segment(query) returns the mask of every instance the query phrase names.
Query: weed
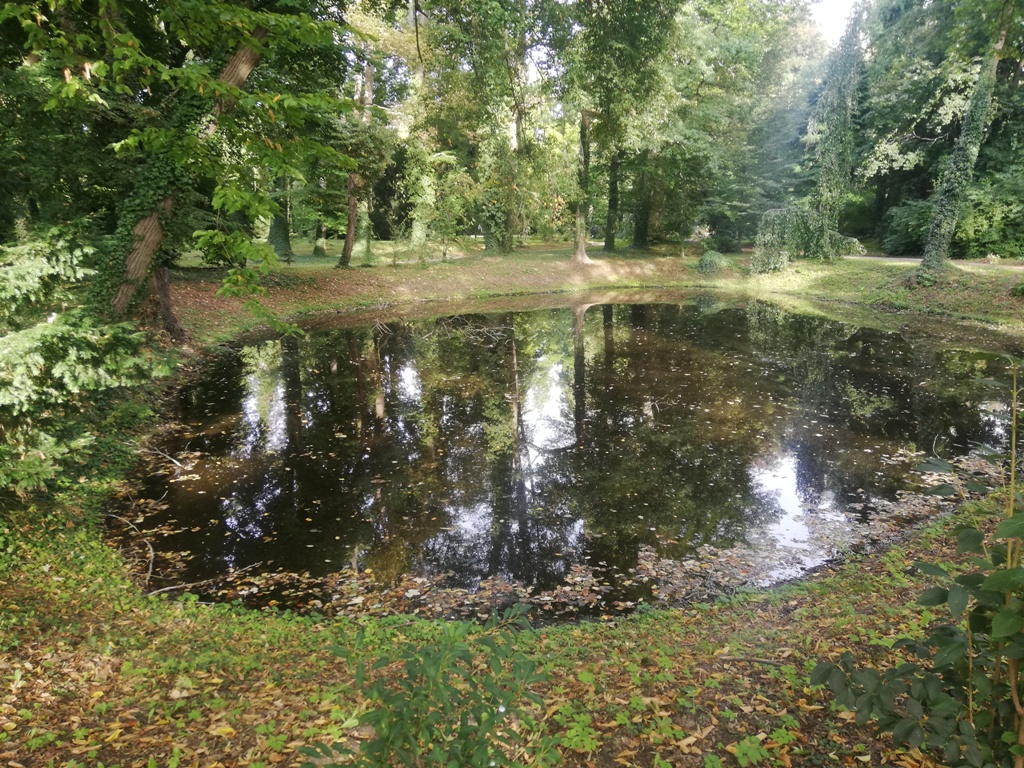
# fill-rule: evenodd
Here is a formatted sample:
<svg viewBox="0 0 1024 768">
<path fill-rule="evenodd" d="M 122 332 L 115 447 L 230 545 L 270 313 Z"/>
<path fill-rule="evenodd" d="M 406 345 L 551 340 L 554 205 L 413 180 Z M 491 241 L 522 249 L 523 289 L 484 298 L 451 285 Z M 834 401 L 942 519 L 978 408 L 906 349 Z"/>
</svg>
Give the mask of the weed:
<svg viewBox="0 0 1024 768">
<path fill-rule="evenodd" d="M 697 271 L 703 274 L 712 274 L 720 271 L 726 266 L 727 262 L 724 256 L 716 251 L 710 250 L 704 252 L 698 261 L 696 267 Z"/>
<path fill-rule="evenodd" d="M 524 608 L 515 607 L 481 627 L 467 622 L 447 623 L 433 643 L 405 643 L 397 653 L 405 674 L 390 686 L 382 676 L 368 684 L 369 675 L 394 663 L 390 657 L 380 658 L 370 666 L 361 654 L 365 637 L 359 632 L 348 646 L 333 649 L 356 669 L 356 680 L 373 706 L 361 716 L 360 723 L 373 728 L 374 738 L 362 741 L 353 764 L 358 766 L 497 765 L 517 766 L 553 764 L 559 757 L 553 737 L 539 736 L 531 741 L 525 734 L 536 728 L 525 704 L 540 704 L 540 698 L 527 688 L 544 680 L 535 663 L 515 649 L 512 629 L 528 629 Z M 595 732 L 589 728 L 589 716 L 574 715 L 566 733 L 567 741 L 589 751 L 596 747 Z M 322 765 L 336 756 L 350 753 L 344 746 L 316 744 L 301 751 Z"/>
<path fill-rule="evenodd" d="M 763 746 L 760 739 L 757 736 L 749 735 L 735 745 L 735 756 L 739 764 L 743 768 L 760 763 L 771 757 L 771 753 Z"/>
<path fill-rule="evenodd" d="M 555 721 L 565 728 L 560 738 L 561 745 L 571 750 L 586 753 L 594 752 L 599 745 L 598 733 L 592 726 L 592 717 L 588 714 L 574 711 L 571 705 L 565 704 L 554 717 Z"/>
</svg>

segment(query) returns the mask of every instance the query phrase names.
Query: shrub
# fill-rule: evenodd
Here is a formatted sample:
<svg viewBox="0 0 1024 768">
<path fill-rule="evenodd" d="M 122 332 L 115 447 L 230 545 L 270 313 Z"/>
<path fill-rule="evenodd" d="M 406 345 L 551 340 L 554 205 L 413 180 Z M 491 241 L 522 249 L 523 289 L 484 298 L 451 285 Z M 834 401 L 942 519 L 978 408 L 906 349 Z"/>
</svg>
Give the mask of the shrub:
<svg viewBox="0 0 1024 768">
<path fill-rule="evenodd" d="M 361 630 L 349 647 L 334 649 L 356 669 L 356 681 L 374 706 L 361 717 L 360 723 L 373 729 L 373 737 L 361 741 L 354 762 L 348 759 L 343 764 L 371 768 L 390 766 L 545 766 L 561 762 L 554 738 L 534 735 L 539 729 L 524 704 L 542 705 L 540 697 L 529 691 L 529 686 L 544 679 L 532 662 L 515 647 L 514 629 L 528 629 L 525 607 L 518 606 L 480 626 L 467 622 L 446 623 L 438 640 L 428 643 L 407 643 L 399 649 L 397 658 L 382 657 L 368 667 L 359 650 L 365 644 Z M 345 747 L 319 744 L 300 750 L 315 761 L 305 765 L 336 765 L 329 761 L 338 756 L 354 757 Z M 397 659 L 403 670 L 397 681 L 379 677 L 367 687 L 368 672 L 391 666 Z"/>
<path fill-rule="evenodd" d="M 74 248 L 55 233 L 46 239 L 0 248 L 0 490 L 9 489 L 21 495 L 45 488 L 48 482 L 59 476 L 68 457 L 80 453 L 94 438 L 78 417 L 92 411 L 95 394 L 141 383 L 158 371 L 154 360 L 144 349 L 144 337 L 129 323 L 106 324 L 84 308 L 75 305 L 75 289 L 91 271 L 80 266 L 89 249 Z"/>
<path fill-rule="evenodd" d="M 696 269 L 703 274 L 711 274 L 722 270 L 727 264 L 725 257 L 719 251 L 710 250 L 704 252 L 698 261 Z"/>
<path fill-rule="evenodd" d="M 912 200 L 891 209 L 883 216 L 880 235 L 881 249 L 888 254 L 898 256 L 918 256 L 922 254 L 933 214 L 933 205 L 930 201 Z"/>
</svg>

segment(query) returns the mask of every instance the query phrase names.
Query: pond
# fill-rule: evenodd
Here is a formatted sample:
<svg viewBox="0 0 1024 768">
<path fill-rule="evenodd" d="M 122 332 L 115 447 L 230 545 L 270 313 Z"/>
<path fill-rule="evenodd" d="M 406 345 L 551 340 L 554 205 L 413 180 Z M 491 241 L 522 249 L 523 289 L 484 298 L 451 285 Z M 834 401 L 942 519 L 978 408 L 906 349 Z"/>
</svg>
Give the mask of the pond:
<svg viewBox="0 0 1024 768">
<path fill-rule="evenodd" d="M 153 445 L 143 493 L 127 512 L 157 552 L 157 586 L 184 585 L 206 597 L 325 611 L 470 615 L 518 600 L 534 602 L 542 616 L 613 615 L 643 603 L 676 603 L 744 585 L 760 586 L 799 576 L 843 553 L 883 540 L 938 508 L 935 501 L 908 493 L 921 479 L 910 472 L 926 452 L 960 457 L 979 444 L 1001 444 L 1009 408 L 977 379 L 1000 368 L 999 344 L 950 345 L 947 320 L 940 335 L 910 329 L 887 331 L 788 312 L 762 301 L 732 301 L 705 295 L 669 303 L 594 303 L 531 311 L 493 311 L 352 327 L 322 322 L 305 336 L 239 344 L 225 350 L 179 391 L 178 424 Z"/>
</svg>

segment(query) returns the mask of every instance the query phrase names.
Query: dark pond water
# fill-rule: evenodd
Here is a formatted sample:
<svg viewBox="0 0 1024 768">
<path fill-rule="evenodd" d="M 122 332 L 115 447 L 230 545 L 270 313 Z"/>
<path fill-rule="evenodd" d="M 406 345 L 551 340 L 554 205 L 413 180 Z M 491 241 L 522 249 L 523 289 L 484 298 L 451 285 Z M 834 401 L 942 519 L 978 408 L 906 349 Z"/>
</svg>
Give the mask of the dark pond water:
<svg viewBox="0 0 1024 768">
<path fill-rule="evenodd" d="M 515 598 L 529 598 L 555 612 L 625 610 L 642 600 L 683 599 L 715 580 L 704 574 L 731 570 L 733 581 L 762 584 L 794 576 L 907 521 L 896 496 L 913 482 L 914 449 L 959 456 L 978 443 L 1001 443 L 1007 407 L 975 380 L 999 369 L 998 350 L 958 350 L 907 330 L 891 333 L 786 312 L 762 301 L 732 307 L 708 298 L 685 304 L 625 304 L 468 315 L 367 327 L 316 330 L 305 337 L 263 341 L 223 353 L 180 394 L 180 426 L 159 445 L 154 467 L 134 514 L 159 553 L 162 576 L 231 599 L 332 609 L 465 613 Z"/>
</svg>

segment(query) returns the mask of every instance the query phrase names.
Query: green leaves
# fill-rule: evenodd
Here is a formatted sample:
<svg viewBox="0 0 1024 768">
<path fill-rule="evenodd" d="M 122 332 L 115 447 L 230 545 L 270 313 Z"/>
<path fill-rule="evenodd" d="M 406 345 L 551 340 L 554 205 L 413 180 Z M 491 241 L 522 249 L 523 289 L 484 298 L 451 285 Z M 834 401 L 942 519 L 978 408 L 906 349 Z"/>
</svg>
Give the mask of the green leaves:
<svg viewBox="0 0 1024 768">
<path fill-rule="evenodd" d="M 73 248 L 55 231 L 47 238 L 0 248 L 0 333 L 7 327 L 24 327 L 33 307 L 40 308 L 47 303 L 69 300 L 68 286 L 93 273 L 93 270 L 83 268 L 81 261 L 93 251 L 87 248 Z"/>
<path fill-rule="evenodd" d="M 0 249 L 0 424 L 0 488 L 10 488 L 21 494 L 40 489 L 59 475 L 63 460 L 90 443 L 90 435 L 76 434 L 68 417 L 92 393 L 135 385 L 155 374 L 154 360 L 142 352 L 143 336 L 132 324 L 104 324 L 82 309 L 66 307 L 74 298 L 75 284 L 91 273 L 79 265 L 86 249 L 72 249 L 56 233 L 50 238 Z"/>
<path fill-rule="evenodd" d="M 983 545 L 984 538 L 982 532 L 975 528 L 964 528 L 957 533 L 957 553 L 983 553 L 984 550 Z"/>
<path fill-rule="evenodd" d="M 958 584 L 954 584 L 948 591 L 948 604 L 951 615 L 955 618 L 963 614 L 969 602 L 969 593 L 965 588 Z"/>
<path fill-rule="evenodd" d="M 982 589 L 1001 592 L 1011 592 L 1024 587 L 1024 568 L 1017 567 L 1001 569 L 995 571 L 985 579 L 981 586 Z"/>
<path fill-rule="evenodd" d="M 995 537 L 1003 539 L 1010 538 L 1024 538 L 1024 512 L 1020 512 L 1002 521 L 997 528 L 995 532 Z"/>
<path fill-rule="evenodd" d="M 932 587 L 925 591 L 918 600 L 918 604 L 925 606 L 936 606 L 946 603 L 948 596 L 948 590 L 941 587 Z"/>
<path fill-rule="evenodd" d="M 466 622 L 452 622 L 441 626 L 440 636 L 427 643 L 407 643 L 398 650 L 397 658 L 403 662 L 404 674 L 395 684 L 386 685 L 380 677 L 364 692 L 374 706 L 361 717 L 361 724 L 372 726 L 374 737 L 361 742 L 353 765 L 365 768 L 381 768 L 395 764 L 409 766 L 524 765 L 508 759 L 509 747 L 526 755 L 530 765 L 550 765 L 559 759 L 553 738 L 541 736 L 525 750 L 532 721 L 523 705 L 540 701 L 527 687 L 544 679 L 536 664 L 516 649 L 513 628 L 527 628 L 526 608 L 519 605 L 488 621 L 483 627 Z M 302 753 L 321 762 L 334 754 L 351 754 L 349 750 L 315 745 Z M 350 646 L 342 654 L 357 667 L 357 679 L 365 680 L 365 662 Z M 381 658 L 373 665 L 376 670 L 390 664 L 395 659 Z M 515 728 L 507 724 L 513 717 L 518 721 Z"/>
<path fill-rule="evenodd" d="M 1003 638 L 1012 636 L 1024 628 L 1024 618 L 1017 609 L 1004 608 L 993 617 L 991 634 L 993 638 Z"/>
</svg>

